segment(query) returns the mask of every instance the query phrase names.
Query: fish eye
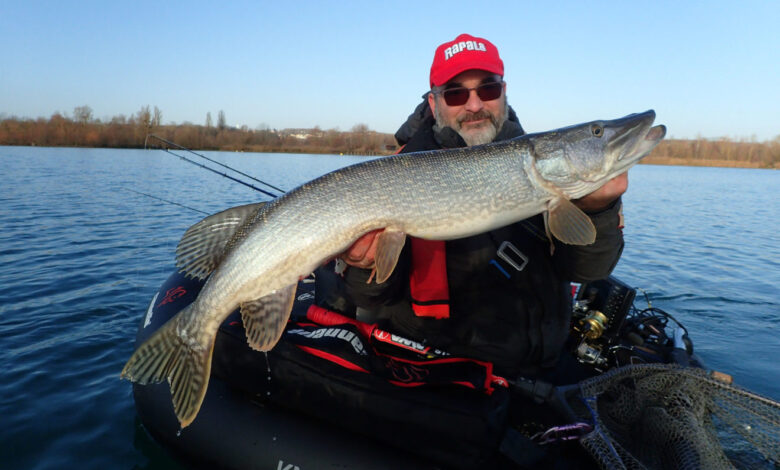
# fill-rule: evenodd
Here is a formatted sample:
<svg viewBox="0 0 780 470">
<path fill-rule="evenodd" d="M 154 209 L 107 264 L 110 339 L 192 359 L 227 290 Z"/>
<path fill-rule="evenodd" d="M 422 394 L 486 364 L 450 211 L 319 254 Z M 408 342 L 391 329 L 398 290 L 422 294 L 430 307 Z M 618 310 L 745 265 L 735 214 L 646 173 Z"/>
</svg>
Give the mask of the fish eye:
<svg viewBox="0 0 780 470">
<path fill-rule="evenodd" d="M 593 124 L 592 126 L 591 124 L 591 131 L 592 135 L 599 138 L 603 136 L 603 127 L 597 124 Z"/>
</svg>

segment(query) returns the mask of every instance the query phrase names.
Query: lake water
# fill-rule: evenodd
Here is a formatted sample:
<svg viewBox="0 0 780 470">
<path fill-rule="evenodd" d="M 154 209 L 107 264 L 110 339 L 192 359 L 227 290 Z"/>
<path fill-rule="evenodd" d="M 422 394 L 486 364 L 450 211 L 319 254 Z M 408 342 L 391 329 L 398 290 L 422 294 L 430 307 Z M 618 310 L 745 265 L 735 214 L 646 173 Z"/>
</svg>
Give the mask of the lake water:
<svg viewBox="0 0 780 470">
<path fill-rule="evenodd" d="M 134 193 L 140 191 L 210 213 L 263 198 L 258 193 L 159 151 L 0 147 L 0 434 L 0 467 L 18 469 L 177 468 L 176 464 L 147 437 L 136 416 L 129 382 L 117 378 L 132 349 L 136 329 L 152 295 L 173 270 L 175 246 L 184 230 L 203 216 L 196 212 Z M 629 190 L 625 197 L 626 249 L 614 274 L 630 285 L 644 288 L 655 306 L 668 311 L 688 327 L 698 353 L 709 367 L 734 375 L 736 383 L 776 400 L 780 399 L 780 342 L 777 333 L 780 317 L 780 172 L 769 170 L 642 166 L 631 169 Z M 287 190 L 327 171 L 362 160 L 358 157 L 207 152 L 208 155 Z"/>
</svg>

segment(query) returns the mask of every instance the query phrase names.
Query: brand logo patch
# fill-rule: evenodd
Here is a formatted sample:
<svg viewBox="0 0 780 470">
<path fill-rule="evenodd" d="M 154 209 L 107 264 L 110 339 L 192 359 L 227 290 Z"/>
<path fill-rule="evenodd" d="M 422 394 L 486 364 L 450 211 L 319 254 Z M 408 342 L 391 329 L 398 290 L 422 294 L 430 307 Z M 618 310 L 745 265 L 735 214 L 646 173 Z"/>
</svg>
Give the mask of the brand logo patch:
<svg viewBox="0 0 780 470">
<path fill-rule="evenodd" d="M 484 43 L 476 41 L 462 41 L 452 45 L 444 50 L 445 60 L 449 59 L 458 53 L 467 50 L 479 51 L 486 52 L 486 47 Z"/>
<path fill-rule="evenodd" d="M 308 292 L 305 292 L 301 294 L 297 297 L 298 302 L 299 301 L 304 301 L 314 299 L 315 297 L 312 293 Z"/>
<path fill-rule="evenodd" d="M 177 286 L 177 287 L 167 290 L 165 296 L 158 306 L 158 307 L 172 302 L 186 294 L 187 291 L 181 286 Z"/>
<path fill-rule="evenodd" d="M 331 338 L 335 338 L 340 339 L 350 344 L 357 354 L 366 355 L 367 353 L 361 340 L 356 334 L 348 330 L 339 328 L 320 328 L 313 331 L 309 331 L 302 329 L 294 329 L 288 330 L 288 333 L 302 336 L 310 339 Z"/>
<path fill-rule="evenodd" d="M 277 470 L 300 470 L 300 467 L 296 465 L 290 464 L 286 464 L 281 460 L 279 460 L 277 468 Z"/>
<path fill-rule="evenodd" d="M 403 383 L 418 382 L 422 381 L 429 375 L 429 371 L 425 369 L 412 364 L 396 361 L 392 359 L 388 359 L 386 363 L 392 374 L 394 379 Z"/>
<path fill-rule="evenodd" d="M 379 340 L 385 342 L 391 342 L 396 344 L 397 346 L 412 350 L 419 352 L 423 352 L 427 350 L 426 346 L 412 340 L 389 333 L 385 331 L 380 330 L 374 332 L 374 336 Z"/>
<path fill-rule="evenodd" d="M 149 326 L 151 324 L 151 320 L 153 313 L 153 308 L 156 301 L 159 295 L 159 291 L 158 293 L 156 293 L 149 305 L 145 318 L 143 327 L 145 328 Z"/>
</svg>

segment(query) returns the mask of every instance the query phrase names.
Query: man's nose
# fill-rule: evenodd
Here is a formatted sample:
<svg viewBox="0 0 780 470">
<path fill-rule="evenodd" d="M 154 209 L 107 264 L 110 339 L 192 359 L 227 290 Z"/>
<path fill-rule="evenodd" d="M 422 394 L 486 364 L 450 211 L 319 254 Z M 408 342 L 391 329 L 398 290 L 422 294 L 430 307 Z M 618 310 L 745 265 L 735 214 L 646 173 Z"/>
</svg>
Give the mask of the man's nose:
<svg viewBox="0 0 780 470">
<path fill-rule="evenodd" d="M 464 106 L 467 111 L 474 113 L 480 111 L 484 107 L 484 103 L 479 97 L 475 89 L 471 89 L 473 90 L 469 90 L 469 96 L 468 100 Z"/>
</svg>

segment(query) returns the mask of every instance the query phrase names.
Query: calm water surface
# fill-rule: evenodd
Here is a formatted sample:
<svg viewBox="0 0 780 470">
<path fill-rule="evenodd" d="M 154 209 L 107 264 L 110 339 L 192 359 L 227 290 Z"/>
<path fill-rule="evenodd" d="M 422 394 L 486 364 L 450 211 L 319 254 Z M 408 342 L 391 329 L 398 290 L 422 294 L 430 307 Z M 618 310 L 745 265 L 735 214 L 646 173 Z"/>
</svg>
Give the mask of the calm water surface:
<svg viewBox="0 0 780 470">
<path fill-rule="evenodd" d="M 193 211 L 136 194 L 131 189 L 181 203 L 209 213 L 261 199 L 259 193 L 185 163 L 161 151 L 0 147 L 0 365 L 0 468 L 44 469 L 49 468 L 176 468 L 176 464 L 147 437 L 136 418 L 130 384 L 117 378 L 132 350 L 135 331 L 151 296 L 172 271 L 176 242 L 186 228 L 203 217 Z M 780 340 L 775 336 L 780 319 L 780 210 L 780 172 L 767 170 L 640 166 L 631 171 L 630 189 L 625 198 L 626 248 L 615 274 L 628 284 L 644 288 L 655 305 L 671 313 L 689 328 L 697 351 L 709 367 L 732 374 L 739 385 L 780 400 Z M 229 153 L 211 152 L 211 156 L 285 189 L 342 166 L 362 160 L 358 157 Z"/>
</svg>

